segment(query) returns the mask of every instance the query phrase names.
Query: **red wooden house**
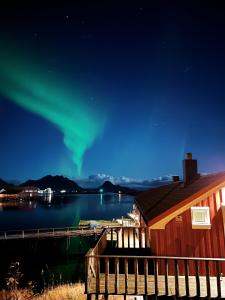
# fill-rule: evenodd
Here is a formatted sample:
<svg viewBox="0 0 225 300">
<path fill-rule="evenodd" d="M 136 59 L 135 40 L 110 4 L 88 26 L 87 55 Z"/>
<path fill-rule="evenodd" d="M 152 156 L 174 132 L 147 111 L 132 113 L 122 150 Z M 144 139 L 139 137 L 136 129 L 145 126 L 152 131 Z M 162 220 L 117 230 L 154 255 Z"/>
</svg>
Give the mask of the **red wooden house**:
<svg viewBox="0 0 225 300">
<path fill-rule="evenodd" d="M 136 200 L 136 204 L 140 213 L 141 223 L 148 226 L 152 254 L 160 256 L 198 257 L 219 258 L 225 258 L 225 234 L 224 230 L 225 214 L 225 172 L 201 176 L 197 173 L 197 161 L 192 159 L 192 155 L 188 153 L 186 158 L 183 162 L 184 181 L 180 181 L 176 176 L 174 182 L 168 185 L 150 190 L 140 195 Z M 224 269 L 222 273 L 225 273 L 225 269 Z"/>
<path fill-rule="evenodd" d="M 88 295 L 95 294 L 105 294 L 105 299 L 111 294 L 132 295 L 141 295 L 148 297 L 153 294 L 156 299 L 158 295 L 167 295 L 194 297 L 225 297 L 225 246 L 225 172 L 201 176 L 198 173 L 197 160 L 193 159 L 189 152 L 183 162 L 183 181 L 180 181 L 178 176 L 174 176 L 171 184 L 151 189 L 139 195 L 135 201 L 140 220 L 140 228 L 125 228 L 105 230 L 94 249 L 90 250 L 87 256 L 87 277 L 86 290 Z"/>
</svg>

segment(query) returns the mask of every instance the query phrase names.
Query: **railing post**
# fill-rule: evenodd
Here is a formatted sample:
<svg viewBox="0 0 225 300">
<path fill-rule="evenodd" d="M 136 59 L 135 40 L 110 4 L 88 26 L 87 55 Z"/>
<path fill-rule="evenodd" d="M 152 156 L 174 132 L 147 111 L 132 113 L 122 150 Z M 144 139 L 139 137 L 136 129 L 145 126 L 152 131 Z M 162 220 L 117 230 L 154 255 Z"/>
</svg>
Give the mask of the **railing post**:
<svg viewBox="0 0 225 300">
<path fill-rule="evenodd" d="M 96 278 L 96 293 L 99 294 L 100 290 L 100 259 L 99 257 L 95 257 L 96 267 L 95 266 Z"/>
<path fill-rule="evenodd" d="M 185 285 L 186 293 L 186 297 L 190 297 L 189 282 L 189 260 L 184 259 L 186 260 L 184 260 L 185 272 Z"/>
<path fill-rule="evenodd" d="M 136 229 L 134 226 L 133 231 L 133 248 L 136 248 Z"/>
<path fill-rule="evenodd" d="M 111 247 L 113 247 L 113 228 L 111 228 Z"/>
<path fill-rule="evenodd" d="M 109 291 L 108 285 L 109 281 L 109 259 L 107 256 L 105 259 L 105 299 L 108 295 Z"/>
<path fill-rule="evenodd" d="M 122 226 L 122 248 L 124 248 L 124 228 Z"/>
<path fill-rule="evenodd" d="M 124 263 L 125 277 L 125 296 L 128 292 L 128 259 L 126 258 L 124 258 Z"/>
<path fill-rule="evenodd" d="M 135 293 L 137 296 L 138 292 L 138 259 L 136 258 L 134 258 L 134 267 L 135 281 Z"/>
<path fill-rule="evenodd" d="M 199 297 L 200 297 L 200 285 L 199 270 L 198 261 L 196 260 L 194 260 L 195 271 L 196 279 L 196 296 Z"/>
<path fill-rule="evenodd" d="M 155 299 L 158 299 L 157 295 L 158 297 L 158 260 L 154 258 L 153 260 L 154 274 L 155 291 Z"/>
<path fill-rule="evenodd" d="M 116 247 L 119 248 L 119 232 L 117 228 L 116 233 L 116 238 L 117 242 Z"/>
<path fill-rule="evenodd" d="M 127 234 L 128 244 L 128 248 L 130 248 L 130 229 L 128 226 L 127 230 Z"/>
<path fill-rule="evenodd" d="M 144 281 L 145 295 L 149 294 L 148 293 L 148 259 L 145 258 L 144 261 Z"/>
<path fill-rule="evenodd" d="M 179 270 L 178 261 L 177 259 L 174 260 L 175 276 L 175 294 L 177 299 L 179 296 L 179 276 L 178 278 L 179 274 Z"/>
<path fill-rule="evenodd" d="M 119 292 L 119 259 L 117 256 L 115 259 L 115 294 L 118 294 Z"/>
<path fill-rule="evenodd" d="M 207 260 L 205 261 L 206 273 L 206 279 L 207 295 L 207 299 L 210 299 L 211 298 L 211 294 L 210 281 L 210 276 L 209 265 L 209 261 Z"/>
<path fill-rule="evenodd" d="M 217 294 L 218 298 L 221 298 L 221 289 L 220 274 L 220 268 L 219 261 L 216 261 L 216 266 L 217 280 Z"/>
<path fill-rule="evenodd" d="M 145 227 L 145 232 L 144 230 L 145 234 L 145 238 L 144 236 L 145 242 L 145 248 L 148 248 L 149 239 L 148 238 L 148 227 Z"/>
<path fill-rule="evenodd" d="M 165 259 L 164 263 L 165 261 L 165 296 L 168 296 L 169 292 L 168 281 L 168 259 Z"/>
<path fill-rule="evenodd" d="M 90 260 L 89 256 L 86 256 L 86 274 L 85 289 L 85 294 L 88 294 L 89 292 L 89 268 L 90 270 L 89 266 L 90 262 L 88 261 Z"/>
<path fill-rule="evenodd" d="M 139 227 L 139 248 L 142 248 L 142 229 L 143 228 Z"/>
</svg>

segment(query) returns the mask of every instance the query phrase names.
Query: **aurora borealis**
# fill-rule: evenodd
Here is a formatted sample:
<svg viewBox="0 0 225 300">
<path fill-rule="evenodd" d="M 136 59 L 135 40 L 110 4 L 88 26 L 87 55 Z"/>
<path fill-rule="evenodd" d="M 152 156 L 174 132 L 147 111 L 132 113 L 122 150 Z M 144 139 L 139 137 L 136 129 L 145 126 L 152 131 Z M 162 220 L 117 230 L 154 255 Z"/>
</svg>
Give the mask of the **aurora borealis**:
<svg viewBox="0 0 225 300">
<path fill-rule="evenodd" d="M 94 175 L 103 174 L 106 178 L 115 177 L 133 178 L 143 180 L 171 174 L 182 174 L 181 162 L 186 152 L 192 152 L 194 158 L 198 158 L 200 172 L 207 173 L 225 170 L 225 87 L 225 7 L 224 2 L 213 3 L 209 1 L 141 1 L 122 2 L 118 5 L 115 1 L 64 1 L 53 5 L 52 1 L 35 1 L 26 2 L 22 0 L 11 5 L 7 0 L 0 4 L 0 160 L 0 179 L 24 181 L 29 178 L 39 178 L 48 174 L 55 175 L 63 175 L 78 180 Z"/>
<path fill-rule="evenodd" d="M 78 175 L 81 175 L 83 158 L 86 151 L 93 143 L 98 136 L 102 131 L 104 127 L 104 118 L 99 118 L 99 112 L 93 109 L 86 103 L 84 98 L 77 92 L 75 87 L 70 84 L 61 76 L 52 75 L 47 73 L 47 70 L 37 64 L 32 63 L 31 59 L 26 59 L 21 55 L 10 53 L 9 48 L 8 51 L 1 51 L 0 64 L 0 94 L 4 96 L 11 101 L 13 101 L 24 108 L 46 119 L 56 125 L 59 130 L 63 133 L 63 140 L 66 147 L 71 151 L 73 161 L 76 166 Z"/>
</svg>

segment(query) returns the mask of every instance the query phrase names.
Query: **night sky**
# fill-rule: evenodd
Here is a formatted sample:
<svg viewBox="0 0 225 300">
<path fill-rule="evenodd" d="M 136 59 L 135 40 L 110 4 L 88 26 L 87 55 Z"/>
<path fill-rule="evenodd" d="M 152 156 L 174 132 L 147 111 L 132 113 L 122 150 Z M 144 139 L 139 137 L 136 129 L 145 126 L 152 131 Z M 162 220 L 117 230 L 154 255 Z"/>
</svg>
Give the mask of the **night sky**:
<svg viewBox="0 0 225 300">
<path fill-rule="evenodd" d="M 0 177 L 6 179 L 17 179 L 38 178 L 47 174 L 60 174 L 71 177 L 86 177 L 91 174 L 104 173 L 116 176 L 126 176 L 136 178 L 149 178 L 171 174 L 181 174 L 181 162 L 186 152 L 193 152 L 194 158 L 198 159 L 200 172 L 225 171 L 225 1 L 129 1 L 97 1 L 44 2 L 33 0 L 26 4 L 20 1 L 0 5 L 0 130 L 1 136 Z"/>
</svg>

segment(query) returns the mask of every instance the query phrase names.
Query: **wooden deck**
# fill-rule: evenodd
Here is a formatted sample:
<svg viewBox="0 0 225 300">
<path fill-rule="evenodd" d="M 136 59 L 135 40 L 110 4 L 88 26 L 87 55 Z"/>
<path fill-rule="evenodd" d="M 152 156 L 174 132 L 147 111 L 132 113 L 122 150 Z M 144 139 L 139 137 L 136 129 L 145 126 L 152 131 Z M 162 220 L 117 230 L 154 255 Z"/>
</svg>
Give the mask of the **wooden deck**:
<svg viewBox="0 0 225 300">
<path fill-rule="evenodd" d="M 153 295 L 157 294 L 159 296 L 167 295 L 168 296 L 176 296 L 175 280 L 175 276 L 168 276 L 168 279 L 162 275 L 158 275 L 157 282 L 158 292 L 155 291 L 155 279 L 154 275 L 148 275 L 146 279 L 144 275 L 137 275 L 137 285 L 135 285 L 135 274 L 128 274 L 126 281 L 125 278 L 125 274 L 119 274 L 118 280 L 117 291 L 116 288 L 116 278 L 115 274 L 109 274 L 108 279 L 108 286 L 106 286 L 105 274 L 100 273 L 98 294 L 123 295 Z M 196 276 L 188 276 L 189 284 L 189 297 L 193 297 L 197 296 Z M 179 276 L 178 279 L 179 284 L 178 287 L 178 297 L 184 297 L 187 295 L 186 290 L 185 280 L 185 276 Z M 217 282 L 217 277 L 210 277 L 210 288 L 211 298 L 215 298 L 218 297 Z M 200 276 L 200 297 L 207 297 L 207 282 L 205 276 Z M 89 283 L 89 294 L 96 294 L 96 278 L 91 277 Z M 221 298 L 225 298 L 225 277 L 220 277 L 221 293 Z M 166 292 L 166 280 L 168 280 L 168 294 Z M 147 290 L 145 287 L 145 282 L 147 282 Z"/>
<path fill-rule="evenodd" d="M 148 233 L 145 228 L 111 228 L 103 230 L 94 248 L 90 249 L 86 256 L 86 289 L 87 299 L 91 299 L 92 295 L 104 295 L 104 299 L 109 299 L 109 295 L 121 295 L 125 300 L 128 295 L 143 296 L 152 296 L 156 299 L 161 296 L 171 296 L 175 298 L 184 297 L 190 298 L 195 297 L 198 299 L 201 297 L 209 299 L 214 298 L 225 299 L 225 258 L 178 257 L 160 256 L 153 256 L 149 247 L 148 238 Z"/>
<path fill-rule="evenodd" d="M 78 227 L 67 227 L 65 228 L 50 228 L 34 229 L 24 230 L 12 231 L 0 232 L 0 240 L 9 240 L 24 239 L 45 238 L 53 238 L 81 236 L 86 236 L 97 235 L 101 234 L 103 228 Z"/>
</svg>

